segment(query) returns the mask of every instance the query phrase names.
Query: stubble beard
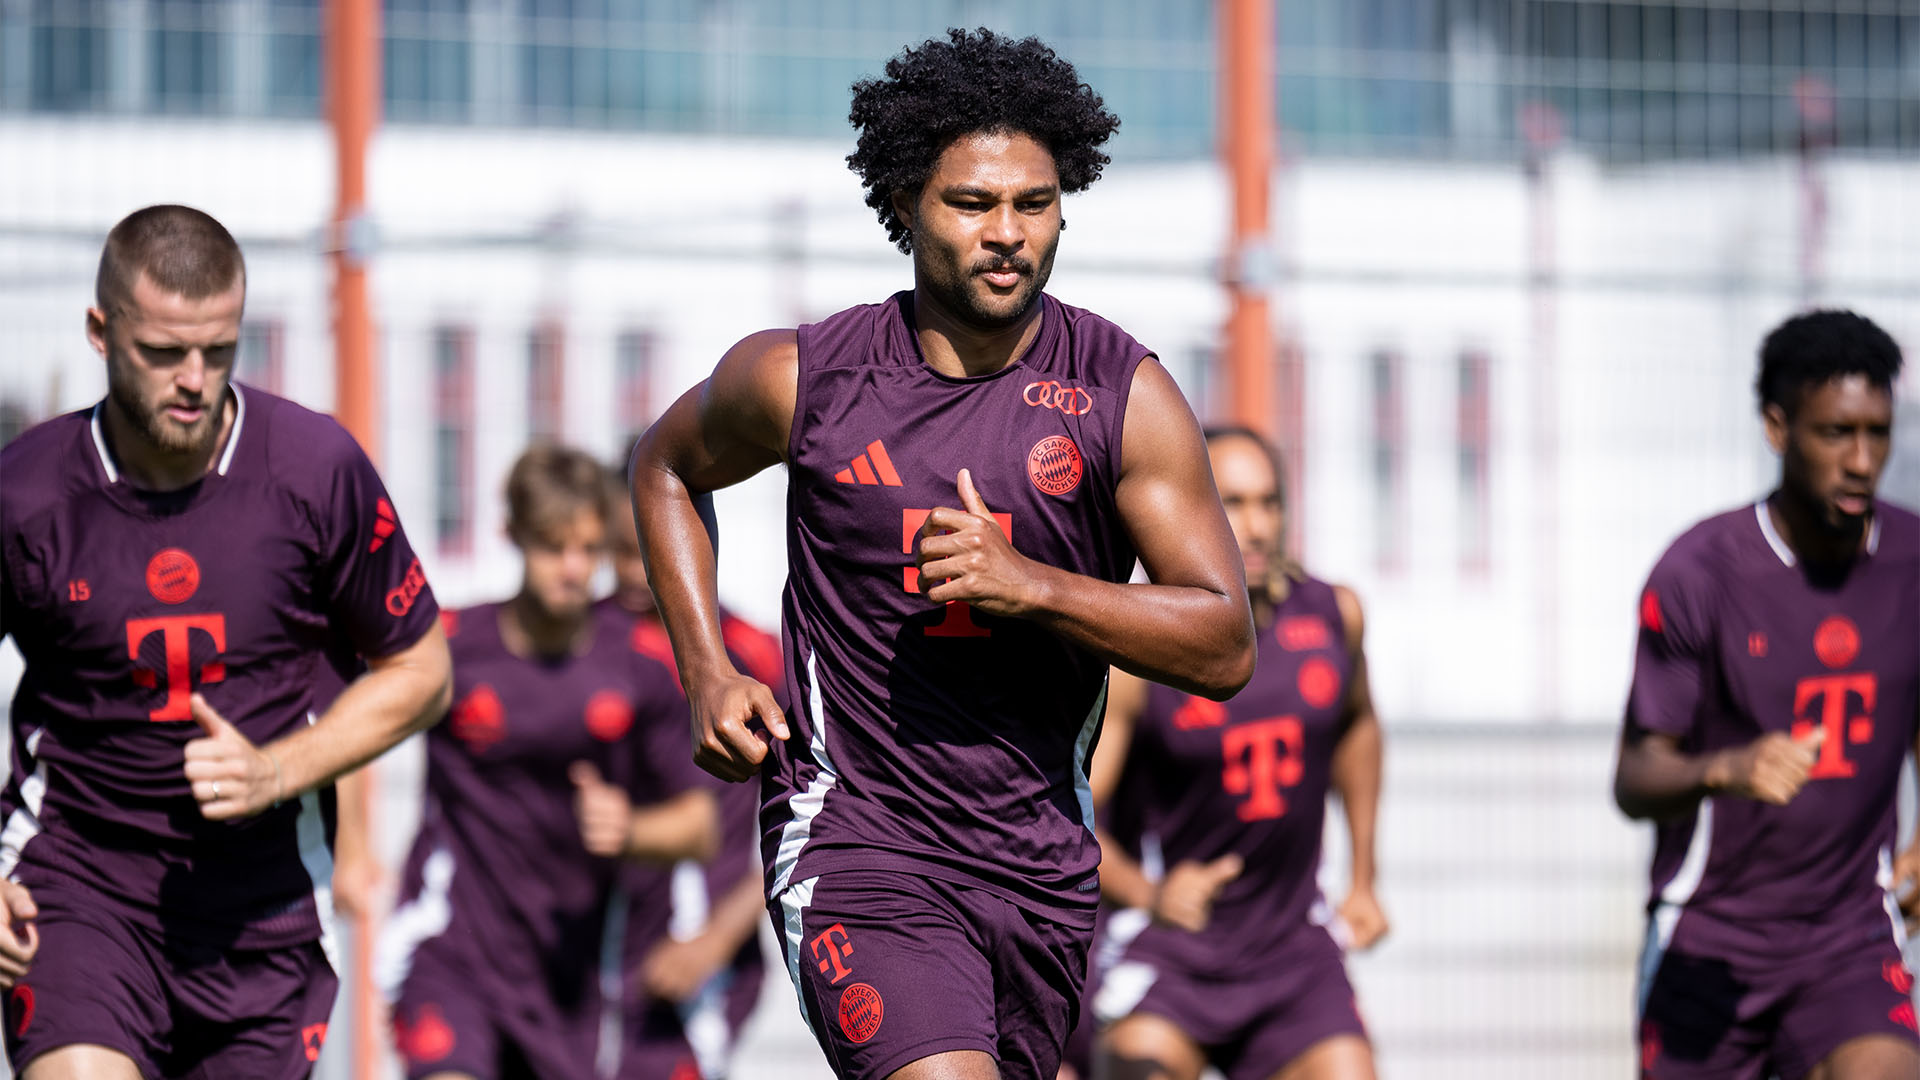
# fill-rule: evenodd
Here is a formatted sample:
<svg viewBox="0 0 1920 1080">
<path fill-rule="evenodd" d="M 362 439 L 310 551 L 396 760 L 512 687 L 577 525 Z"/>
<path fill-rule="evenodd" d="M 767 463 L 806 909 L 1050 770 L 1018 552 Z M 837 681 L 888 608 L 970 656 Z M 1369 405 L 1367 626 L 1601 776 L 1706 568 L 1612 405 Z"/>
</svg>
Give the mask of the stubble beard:
<svg viewBox="0 0 1920 1080">
<path fill-rule="evenodd" d="M 976 272 L 963 259 L 945 256 L 944 252 L 924 264 L 922 276 L 944 307 L 969 326 L 982 331 L 997 331 L 1016 325 L 1026 318 L 1039 298 L 1049 279 L 1057 245 L 1057 240 L 1022 278 L 1022 285 L 1013 297 L 1011 309 L 988 306 L 987 301 L 1000 299 L 975 288 Z"/>
<path fill-rule="evenodd" d="M 171 457 L 211 451 L 224 411 L 225 383 L 221 384 L 219 401 L 201 402 L 205 406 L 202 417 L 190 425 L 182 425 L 165 414 L 166 404 L 153 405 L 141 398 L 136 387 L 129 385 L 133 380 L 117 381 L 110 379 L 109 395 L 115 405 L 156 450 Z"/>
</svg>

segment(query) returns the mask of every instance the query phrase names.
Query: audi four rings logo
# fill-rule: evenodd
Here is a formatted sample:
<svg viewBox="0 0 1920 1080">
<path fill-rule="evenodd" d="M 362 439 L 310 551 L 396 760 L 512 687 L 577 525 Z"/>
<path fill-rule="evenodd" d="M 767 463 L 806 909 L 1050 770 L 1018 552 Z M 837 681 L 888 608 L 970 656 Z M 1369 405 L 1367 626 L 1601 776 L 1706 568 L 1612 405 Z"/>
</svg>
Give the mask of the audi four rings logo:
<svg viewBox="0 0 1920 1080">
<path fill-rule="evenodd" d="M 1093 406 L 1093 400 L 1089 392 L 1083 388 L 1064 386 L 1057 381 L 1048 380 L 1028 384 L 1023 391 L 1023 400 L 1030 406 L 1056 409 L 1068 415 L 1076 416 L 1088 414 Z"/>
</svg>

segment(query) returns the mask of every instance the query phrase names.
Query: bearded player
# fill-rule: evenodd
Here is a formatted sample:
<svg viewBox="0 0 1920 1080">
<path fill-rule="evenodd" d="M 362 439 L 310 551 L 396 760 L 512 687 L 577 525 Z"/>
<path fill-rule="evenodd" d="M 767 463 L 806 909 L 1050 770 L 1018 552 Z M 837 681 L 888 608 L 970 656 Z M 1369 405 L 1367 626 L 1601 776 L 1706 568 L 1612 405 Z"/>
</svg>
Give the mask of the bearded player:
<svg viewBox="0 0 1920 1080">
<path fill-rule="evenodd" d="M 522 586 L 512 598 L 448 615 L 456 698 L 448 721 L 428 737 L 425 813 L 403 876 L 402 898 L 380 942 L 380 979 L 392 998 L 395 1041 L 410 1080 L 612 1077 L 624 1052 L 624 943 L 631 900 L 622 889 L 622 861 L 664 864 L 710 856 L 715 840 L 714 798 L 674 738 L 660 736 L 663 718 L 683 716 L 684 704 L 667 668 L 630 647 L 626 620 L 593 605 L 592 582 L 606 555 L 611 504 L 602 465 L 579 450 L 539 445 L 520 455 L 507 480 L 508 534 L 522 554 Z"/>
<path fill-rule="evenodd" d="M 233 380 L 247 280 L 240 249 L 224 227 L 197 209 L 156 205 L 130 215 L 109 233 L 86 321 L 89 340 L 106 361 L 108 395 L 97 405 L 38 426 L 0 452 L 0 610 L 27 663 L 13 706 L 13 775 L 5 795 L 0 870 L 9 880 L 11 931 L 0 934 L 0 973 L 20 977 L 21 886 L 32 892 L 39 956 L 6 998 L 6 1043 L 14 1070 L 29 1080 L 194 1076 L 305 1077 L 319 1055 L 336 990 L 330 892 L 333 780 L 431 723 L 446 709 L 449 661 L 434 599 L 378 476 L 353 439 L 332 420 Z M 316 716 L 313 692 L 329 657 L 359 653 L 369 667 Z"/>
<path fill-rule="evenodd" d="M 1909 1080 L 1920 1075 L 1920 1052 L 1895 887 L 1920 873 L 1920 847 L 1894 856 L 1898 775 L 1920 729 L 1920 518 L 1874 497 L 1891 448 L 1892 387 L 1903 363 L 1896 343 L 1869 319 L 1841 310 L 1792 317 L 1769 334 L 1761 349 L 1757 389 L 1768 441 L 1782 460 L 1778 486 L 1765 499 L 1699 523 L 1672 545 L 1656 565 L 1641 598 L 1638 650 L 1615 780 L 1615 800 L 1629 816 L 1656 824 L 1649 920 L 1639 991 L 1642 1076 L 1662 1080 L 1780 1076 L 1784 1080 Z"/>
<path fill-rule="evenodd" d="M 1383 746 L 1366 670 L 1362 605 L 1351 591 L 1308 576 L 1284 554 L 1281 473 L 1274 448 L 1249 428 L 1222 428 L 1207 433 L 1213 472 L 1245 565 L 1261 652 L 1248 687 L 1224 705 L 1116 674 L 1093 776 L 1096 806 L 1114 806 L 1125 833 L 1150 837 L 1163 875 L 1144 872 L 1141 848 L 1103 830 L 1102 887 L 1119 912 L 1106 919 L 1099 986 L 1091 998 L 1094 1016 L 1103 1026 L 1094 1075 L 1150 1080 L 1197 1080 L 1209 1064 L 1231 1080 L 1372 1080 L 1372 1053 L 1341 958 L 1342 945 L 1368 949 L 1388 927 L 1374 892 L 1374 840 Z M 1351 887 L 1337 910 L 1322 899 L 1317 880 L 1327 794 L 1341 799 L 1352 845 Z"/>
<path fill-rule="evenodd" d="M 807 1021 L 837 1073 L 845 1077 L 1053 1078 L 1078 1005 L 1099 885 L 1087 772 L 1110 665 L 1216 698 L 1232 695 L 1252 670 L 1253 640 L 1242 572 L 1191 411 L 1152 353 L 1110 322 L 1044 294 L 1060 235 L 1062 197 L 1091 185 L 1108 159 L 1098 150 L 1118 124 L 1076 72 L 1038 40 L 954 31 L 891 59 L 884 77 L 856 84 L 851 117 L 861 136 L 850 160 L 891 240 L 913 256 L 914 289 L 798 329 L 755 333 L 731 349 L 708 379 L 677 401 L 636 447 L 632 479 L 642 544 L 692 708 L 696 759 L 723 779 L 763 778 L 767 899 Z M 714 591 L 713 554 L 692 498 L 780 463 L 788 468 L 788 573 L 783 622 L 792 715 L 727 658 Z M 1149 581 L 1128 584 L 1137 556 Z"/>
</svg>

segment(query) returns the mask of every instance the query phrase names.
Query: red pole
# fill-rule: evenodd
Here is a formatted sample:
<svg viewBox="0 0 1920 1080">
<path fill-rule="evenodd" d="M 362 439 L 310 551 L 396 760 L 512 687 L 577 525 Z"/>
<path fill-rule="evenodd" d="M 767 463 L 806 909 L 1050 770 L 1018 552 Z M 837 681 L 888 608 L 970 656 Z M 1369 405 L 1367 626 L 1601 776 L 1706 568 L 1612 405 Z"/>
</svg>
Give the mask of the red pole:
<svg viewBox="0 0 1920 1080">
<path fill-rule="evenodd" d="M 1275 271 L 1269 233 L 1269 193 L 1273 155 L 1274 105 L 1274 32 L 1272 0 L 1220 0 L 1218 12 L 1221 77 L 1221 150 L 1232 190 L 1232 226 L 1225 276 L 1231 308 L 1226 326 L 1227 412 L 1233 421 L 1270 434 L 1273 405 L 1273 353 L 1268 294 Z"/>
<path fill-rule="evenodd" d="M 328 113 L 335 141 L 337 198 L 328 244 L 334 279 L 333 303 L 336 380 L 335 415 L 375 461 L 379 457 L 373 366 L 374 335 L 367 286 L 367 262 L 371 253 L 371 233 L 366 212 L 365 164 L 368 144 L 378 121 L 380 90 L 379 0 L 329 0 L 326 9 Z M 380 1005 L 370 979 L 378 917 L 367 911 L 354 937 L 353 980 L 348 992 L 352 1005 L 352 1076 L 365 1079 L 378 1075 L 380 1064 Z M 361 818 L 372 827 L 375 784 L 373 765 L 363 769 Z"/>
</svg>

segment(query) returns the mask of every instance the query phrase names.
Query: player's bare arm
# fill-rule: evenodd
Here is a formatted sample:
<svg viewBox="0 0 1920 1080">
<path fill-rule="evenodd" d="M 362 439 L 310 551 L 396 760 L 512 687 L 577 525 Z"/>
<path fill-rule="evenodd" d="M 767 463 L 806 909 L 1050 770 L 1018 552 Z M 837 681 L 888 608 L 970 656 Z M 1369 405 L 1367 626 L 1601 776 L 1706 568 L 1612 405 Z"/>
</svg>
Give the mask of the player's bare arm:
<svg viewBox="0 0 1920 1080">
<path fill-rule="evenodd" d="M 1368 949 L 1386 935 L 1390 927 L 1376 896 L 1375 836 L 1382 779 L 1383 738 L 1373 703 L 1364 645 L 1364 611 L 1356 594 L 1344 586 L 1335 586 L 1334 593 L 1339 608 L 1353 665 L 1345 704 L 1347 725 L 1331 761 L 1331 784 L 1341 800 L 1350 835 L 1351 851 L 1351 880 L 1348 894 L 1337 910 L 1352 936 L 1351 946 L 1358 949 Z"/>
<path fill-rule="evenodd" d="M 709 378 L 683 395 L 640 439 L 633 453 L 630 479 L 637 531 L 659 612 L 672 641 L 681 682 L 690 703 L 695 762 L 723 780 L 742 781 L 755 774 L 766 755 L 766 743 L 749 727 L 756 719 L 773 738 L 786 739 L 789 729 L 769 687 L 737 671 L 726 653 L 720 622 L 712 537 L 696 506 L 695 497 L 742 481 L 785 459 L 798 383 L 798 347 L 793 330 L 773 330 L 749 336 L 728 351 Z"/>
<path fill-rule="evenodd" d="M 757 870 L 743 877 L 716 905 L 705 928 L 689 939 L 664 938 L 651 949 L 641 963 L 640 977 L 650 995 L 673 1003 L 689 1000 L 752 938 L 767 914 L 763 885 Z"/>
<path fill-rule="evenodd" d="M 204 816 L 214 821 L 245 818 L 324 785 L 376 758 L 409 735 L 429 727 L 445 713 L 451 700 L 451 663 L 444 634 L 437 620 L 416 643 L 387 657 L 367 658 L 368 672 L 351 684 L 315 723 L 264 746 L 256 746 L 197 694 L 191 698 L 193 714 L 204 735 L 186 744 L 184 771 Z"/>
<path fill-rule="evenodd" d="M 1702 798 L 1724 794 L 1784 807 L 1806 784 L 1825 730 L 1817 727 L 1798 740 L 1781 733 L 1770 733 L 1745 746 L 1704 754 L 1686 753 L 1676 737 L 1650 732 L 1623 732 L 1614 786 L 1616 804 L 1632 819 L 1667 820 L 1690 814 Z"/>
<path fill-rule="evenodd" d="M 1116 584 L 1046 566 L 1017 553 L 989 514 L 993 492 L 976 492 L 966 471 L 956 480 L 961 508 L 939 507 L 929 515 L 918 546 L 917 561 L 928 601 L 939 604 L 960 600 L 990 614 L 1029 619 L 1131 674 L 1217 700 L 1232 696 L 1252 677 L 1254 634 L 1242 563 L 1216 491 L 1200 429 L 1171 377 L 1150 357 L 1136 367 L 1125 417 L 1116 503 L 1149 578 L 1147 584 Z"/>
<path fill-rule="evenodd" d="M 334 842 L 333 900 L 336 912 L 350 918 L 363 919 L 373 913 L 377 897 L 384 882 L 384 871 L 372 848 L 368 818 L 368 806 L 371 796 L 368 773 L 355 769 L 336 780 L 336 820 Z"/>
</svg>

